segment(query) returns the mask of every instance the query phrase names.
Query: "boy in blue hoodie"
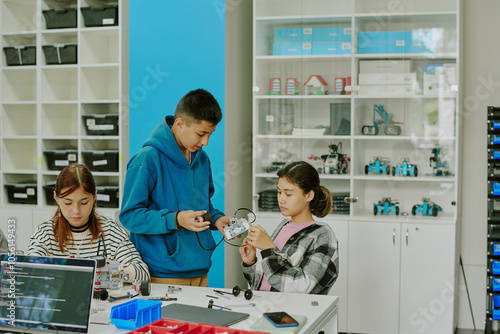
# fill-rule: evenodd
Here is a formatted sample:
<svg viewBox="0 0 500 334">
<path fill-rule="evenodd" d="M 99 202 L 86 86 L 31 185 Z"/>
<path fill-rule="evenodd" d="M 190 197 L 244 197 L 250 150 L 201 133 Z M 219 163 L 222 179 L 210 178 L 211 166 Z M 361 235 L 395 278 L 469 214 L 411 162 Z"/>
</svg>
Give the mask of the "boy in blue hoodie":
<svg viewBox="0 0 500 334">
<path fill-rule="evenodd" d="M 207 274 L 211 265 L 211 257 L 215 244 L 210 229 L 217 229 L 223 234 L 223 226 L 229 223 L 229 217 L 212 206 L 211 199 L 214 193 L 210 161 L 202 147 L 207 145 L 210 137 L 222 117 L 220 106 L 212 94 L 202 89 L 197 89 L 186 94 L 178 103 L 174 116 L 167 116 L 154 130 L 139 152 L 130 159 L 127 168 L 120 218 L 121 223 L 130 231 L 130 238 L 149 267 L 153 283 L 207 286 Z M 207 212 L 211 213 L 213 223 L 196 221 L 196 218 Z"/>
</svg>

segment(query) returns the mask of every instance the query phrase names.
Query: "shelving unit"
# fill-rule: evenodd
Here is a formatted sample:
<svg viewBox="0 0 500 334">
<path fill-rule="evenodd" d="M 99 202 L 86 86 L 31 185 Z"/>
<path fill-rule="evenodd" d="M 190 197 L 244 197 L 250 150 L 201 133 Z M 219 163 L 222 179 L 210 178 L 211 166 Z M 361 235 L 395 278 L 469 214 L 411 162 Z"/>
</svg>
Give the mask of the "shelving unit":
<svg viewBox="0 0 500 334">
<path fill-rule="evenodd" d="M 344 214 L 331 214 L 321 220 L 333 226 L 341 245 L 346 245 L 347 253 L 341 254 L 340 276 L 331 293 L 339 296 L 339 331 L 362 333 L 416 333 L 422 329 L 408 318 L 421 306 L 436 298 L 443 289 L 456 289 L 456 274 L 458 266 L 460 200 L 459 196 L 460 160 L 459 152 L 461 127 L 459 113 L 461 67 L 460 50 L 462 0 L 389 2 L 380 0 L 254 0 L 253 115 L 253 208 L 260 224 L 270 231 L 282 217 L 278 208 L 259 205 L 259 194 L 275 189 L 277 183 L 276 166 L 294 160 L 307 160 L 320 171 L 321 183 L 335 194 L 347 194 L 355 201 Z M 382 105 L 395 122 L 401 122 L 401 134 L 386 135 L 382 126 L 378 135 L 363 135 L 362 127 L 374 125 L 374 105 Z M 439 320 L 426 324 L 425 333 L 451 333 L 456 326 L 454 299 L 443 307 Z M 347 173 L 328 174 L 322 158 L 330 153 L 329 144 L 343 147 L 336 152 L 349 157 Z M 398 201 L 400 215 L 374 215 L 374 205 L 385 196 Z M 326 91 L 331 94 L 309 95 L 304 84 L 314 74 L 327 82 Z M 428 198 L 442 208 L 438 215 L 412 215 L 413 206 L 422 204 L 424 198 Z M 389 158 L 389 174 L 366 173 L 365 169 L 376 157 Z M 418 176 L 392 175 L 392 167 L 403 166 L 404 157 L 418 167 Z M 424 270 L 425 261 L 436 264 L 442 270 L 424 278 L 428 286 L 409 278 Z M 379 270 L 369 271 L 368 261 L 377 266 L 386 258 L 395 258 L 389 278 Z M 400 71 L 380 70 L 378 77 L 366 70 L 378 61 L 389 63 Z M 438 257 L 425 250 L 427 240 L 446 240 L 446 247 L 437 247 Z M 288 36 L 288 46 L 272 44 L 285 43 L 275 37 L 276 29 L 299 29 Z M 389 35 L 381 40 L 371 36 L 400 31 L 404 39 L 389 45 Z M 338 28 L 330 31 L 331 40 L 317 40 L 316 28 Z M 409 84 L 392 84 L 382 81 L 391 78 L 411 77 Z M 299 81 L 298 89 L 290 87 L 289 93 L 298 90 L 298 94 L 287 95 L 287 78 Z M 273 78 L 281 80 L 280 94 L 270 93 L 278 80 L 271 82 Z M 448 174 L 439 176 L 436 159 Z M 387 306 L 376 293 L 393 297 L 387 299 Z M 343 92 L 335 90 L 343 82 L 337 78 L 346 80 Z M 413 265 L 400 265 L 400 261 L 414 261 Z M 341 39 L 351 32 L 350 43 Z M 323 134 L 309 128 L 326 128 Z M 301 134 L 292 133 L 299 128 L 305 128 Z M 363 243 L 367 235 L 371 239 L 370 244 Z M 290 55 L 282 55 L 284 48 Z M 432 149 L 440 149 L 436 156 Z M 348 122 L 342 126 L 342 117 Z M 351 53 L 343 54 L 350 47 Z"/>
<path fill-rule="evenodd" d="M 500 188 L 500 176 L 499 172 L 500 166 L 500 108 L 491 106 L 487 110 L 488 120 L 487 145 L 488 159 L 487 163 L 488 169 L 488 210 L 487 215 L 488 219 L 487 240 L 487 299 L 485 327 L 485 333 L 490 334 L 495 333 L 500 319 L 500 313 L 498 305 L 500 304 Z"/>
<path fill-rule="evenodd" d="M 76 162 L 84 163 L 82 151 L 93 151 L 114 150 L 119 152 L 118 170 L 108 171 L 93 171 L 98 186 L 118 188 L 118 198 L 122 190 L 128 151 L 124 144 L 123 135 L 128 129 L 125 119 L 128 112 L 124 97 L 127 87 L 122 82 L 126 54 L 123 50 L 124 27 L 127 23 L 126 10 L 127 3 L 120 0 L 0 0 L 2 47 L 36 45 L 36 65 L 9 66 L 2 51 L 0 94 L 1 107 L 0 114 L 0 188 L 0 202 L 2 206 L 10 206 L 5 185 L 12 183 L 26 183 L 35 184 L 37 189 L 36 204 L 16 204 L 13 210 L 45 210 L 52 200 L 45 195 L 44 186 L 54 183 L 59 172 L 50 168 L 44 152 L 52 150 L 77 150 Z M 103 20 L 104 26 L 86 28 L 80 8 L 110 6 L 118 5 L 118 14 L 116 18 L 121 25 L 109 25 L 109 20 Z M 89 135 L 86 130 L 89 125 L 96 127 L 93 123 L 85 123 L 83 115 L 118 115 L 118 122 L 111 126 L 119 128 L 118 134 L 108 135 Z M 76 64 L 68 63 L 47 65 L 43 45 L 63 46 L 68 44 L 76 45 Z M 76 11 L 76 27 L 48 29 L 43 11 L 53 10 L 60 14 L 69 9 L 70 13 Z M 56 162 L 63 165 L 73 161 L 61 160 Z M 63 59 L 60 52 L 58 59 Z"/>
</svg>

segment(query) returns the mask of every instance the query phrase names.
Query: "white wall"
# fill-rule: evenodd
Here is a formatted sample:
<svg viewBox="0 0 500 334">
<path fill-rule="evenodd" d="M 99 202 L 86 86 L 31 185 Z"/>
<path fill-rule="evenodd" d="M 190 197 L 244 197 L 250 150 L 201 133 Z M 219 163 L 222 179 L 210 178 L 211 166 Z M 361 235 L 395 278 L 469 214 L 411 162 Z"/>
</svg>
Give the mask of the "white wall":
<svg viewBox="0 0 500 334">
<path fill-rule="evenodd" d="M 226 5 L 226 80 L 225 103 L 225 137 L 226 141 L 225 162 L 225 210 L 227 215 L 232 215 L 236 209 L 242 207 L 251 208 L 252 200 L 251 168 L 252 164 L 252 34 L 252 1 L 244 0 L 227 0 Z M 246 286 L 246 281 L 243 277 L 241 269 L 241 258 L 237 248 L 225 244 L 225 286 L 231 288 L 236 285 Z M 232 244 L 239 244 L 242 240 L 236 239 Z"/>
<path fill-rule="evenodd" d="M 500 106 L 500 41 L 498 37 L 498 15 L 500 11 L 500 3 L 496 0 L 484 0 L 480 1 L 464 0 L 463 37 L 463 91 L 462 120 L 463 130 L 462 155 L 463 159 L 462 168 L 462 203 L 462 228 L 461 253 L 476 326 L 479 330 L 484 328 L 486 301 L 486 257 L 487 243 L 486 239 L 487 221 L 487 196 L 486 111 L 487 106 Z M 459 328 L 473 328 L 473 324 L 463 278 L 461 277 L 459 302 Z"/>
</svg>

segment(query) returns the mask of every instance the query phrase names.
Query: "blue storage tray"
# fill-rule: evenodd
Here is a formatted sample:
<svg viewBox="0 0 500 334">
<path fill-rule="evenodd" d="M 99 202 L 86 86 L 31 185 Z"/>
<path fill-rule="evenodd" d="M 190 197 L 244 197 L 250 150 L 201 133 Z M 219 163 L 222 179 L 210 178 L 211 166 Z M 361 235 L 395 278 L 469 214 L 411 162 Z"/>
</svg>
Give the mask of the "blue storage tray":
<svg viewBox="0 0 500 334">
<path fill-rule="evenodd" d="M 351 42 L 352 37 L 351 32 L 351 27 L 324 27 L 322 28 L 313 28 L 313 42 Z"/>
<path fill-rule="evenodd" d="M 500 320 L 500 295 L 493 295 L 492 302 L 492 319 L 498 320 L 499 318 Z"/>
<path fill-rule="evenodd" d="M 313 31 L 312 28 L 278 28 L 274 30 L 274 43 L 283 43 L 304 42 L 312 42 Z"/>
<path fill-rule="evenodd" d="M 495 260 L 491 260 L 491 271 L 493 275 L 500 275 L 500 261 Z M 500 306 L 500 303 L 499 304 Z"/>
<path fill-rule="evenodd" d="M 111 310 L 111 323 L 115 325 L 118 328 L 132 330 L 149 324 L 161 318 L 161 308 L 162 302 L 160 301 L 140 299 L 136 299 L 119 305 L 113 306 Z"/>
<path fill-rule="evenodd" d="M 322 43 L 317 42 L 313 43 L 312 44 L 312 55 L 319 55 L 340 54 L 351 54 L 351 43 L 347 42 L 330 42 Z"/>
<path fill-rule="evenodd" d="M 492 290 L 495 291 L 500 291 L 500 278 L 496 277 L 491 277 L 491 285 L 490 285 Z"/>
</svg>

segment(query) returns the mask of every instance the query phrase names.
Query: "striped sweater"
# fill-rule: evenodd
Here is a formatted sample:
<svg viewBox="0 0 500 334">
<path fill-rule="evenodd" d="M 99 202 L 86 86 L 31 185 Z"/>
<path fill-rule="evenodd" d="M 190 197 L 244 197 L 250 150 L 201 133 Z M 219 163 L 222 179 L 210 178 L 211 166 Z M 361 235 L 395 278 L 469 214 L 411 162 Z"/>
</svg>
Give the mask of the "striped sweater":
<svg viewBox="0 0 500 334">
<path fill-rule="evenodd" d="M 129 276 L 128 282 L 132 283 L 135 280 L 150 280 L 149 270 L 134 246 L 129 240 L 129 236 L 126 230 L 115 222 L 107 217 L 101 216 L 101 224 L 104 235 L 104 242 L 109 260 L 118 261 L 124 266 L 124 270 Z M 52 219 L 39 225 L 36 231 L 30 238 L 27 254 L 39 256 L 73 256 L 79 258 L 90 258 L 98 255 L 99 241 L 97 240 L 91 241 L 92 236 L 88 230 L 80 232 L 73 232 L 74 243 L 66 246 L 66 252 L 61 252 L 55 238 L 52 226 Z M 101 241 L 99 255 L 103 256 L 103 244 Z"/>
</svg>

